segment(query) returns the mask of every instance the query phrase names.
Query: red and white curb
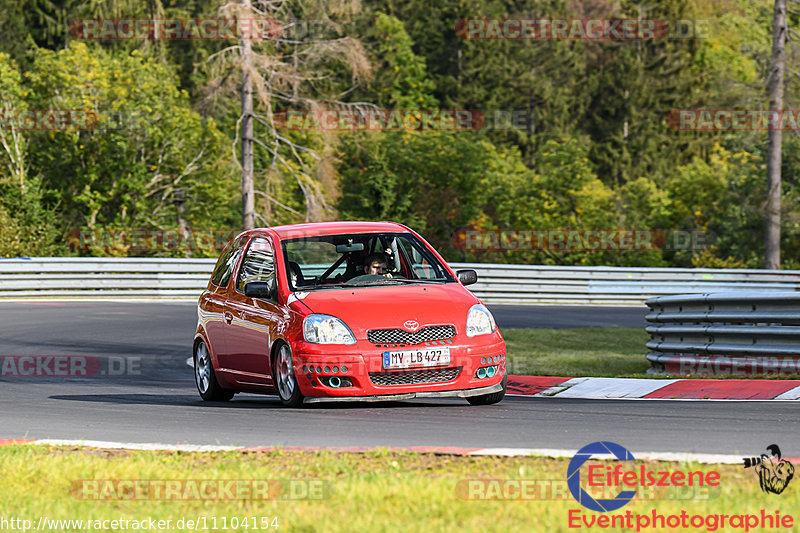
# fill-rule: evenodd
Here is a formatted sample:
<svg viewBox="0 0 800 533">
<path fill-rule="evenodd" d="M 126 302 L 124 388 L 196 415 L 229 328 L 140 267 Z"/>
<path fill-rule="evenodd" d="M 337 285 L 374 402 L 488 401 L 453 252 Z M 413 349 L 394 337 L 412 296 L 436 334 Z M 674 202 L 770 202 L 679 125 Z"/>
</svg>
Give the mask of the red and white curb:
<svg viewBox="0 0 800 533">
<path fill-rule="evenodd" d="M 592 399 L 652 399 L 701 400 L 800 400 L 800 380 L 730 379 L 655 379 L 599 378 L 583 377 L 577 378 L 537 376 L 508 375 L 508 394 L 517 396 Z"/>
<path fill-rule="evenodd" d="M 0 439 L 0 446 L 13 445 L 40 445 L 82 447 L 96 449 L 109 449 L 139 451 L 159 451 L 193 453 L 234 452 L 314 452 L 359 453 L 384 452 L 388 451 L 443 455 L 468 456 L 495 456 L 510 457 L 531 456 L 551 458 L 571 458 L 579 451 L 575 449 L 525 448 L 472 448 L 449 446 L 379 447 L 307 447 L 297 446 L 275 447 L 250 447 L 215 445 L 201 445 L 181 444 L 173 445 L 158 443 L 138 443 L 86 440 L 34 439 Z M 742 464 L 742 455 L 665 452 L 641 452 L 632 450 L 634 457 L 641 460 L 681 462 L 694 462 L 706 464 Z M 786 458 L 793 462 L 800 462 L 800 458 Z"/>
</svg>

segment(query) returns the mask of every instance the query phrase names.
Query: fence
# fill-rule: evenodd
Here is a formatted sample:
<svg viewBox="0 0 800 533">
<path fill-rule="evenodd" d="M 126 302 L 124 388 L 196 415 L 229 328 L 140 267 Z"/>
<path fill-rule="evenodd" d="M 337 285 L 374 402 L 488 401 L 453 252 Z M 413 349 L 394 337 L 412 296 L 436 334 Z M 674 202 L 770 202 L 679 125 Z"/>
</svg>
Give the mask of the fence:
<svg viewBox="0 0 800 533">
<path fill-rule="evenodd" d="M 748 290 L 755 291 L 798 291 L 800 287 L 800 271 L 597 267 L 574 267 L 452 263 L 453 269 L 472 268 L 478 271 L 478 282 L 468 287 L 486 303 L 514 303 L 525 304 L 544 303 L 563 304 L 642 305 L 647 298 L 660 295 Z M 106 258 L 18 258 L 0 260 L 0 298 L 59 297 L 103 297 L 196 298 L 206 285 L 215 259 Z"/>
<path fill-rule="evenodd" d="M 647 332 L 652 336 L 646 347 L 651 350 L 646 356 L 652 365 L 651 371 L 683 375 L 689 374 L 702 375 L 800 374 L 800 292 L 751 292 L 741 291 L 732 293 L 681 295 L 652 298 L 646 302 L 649 308 Z"/>
</svg>

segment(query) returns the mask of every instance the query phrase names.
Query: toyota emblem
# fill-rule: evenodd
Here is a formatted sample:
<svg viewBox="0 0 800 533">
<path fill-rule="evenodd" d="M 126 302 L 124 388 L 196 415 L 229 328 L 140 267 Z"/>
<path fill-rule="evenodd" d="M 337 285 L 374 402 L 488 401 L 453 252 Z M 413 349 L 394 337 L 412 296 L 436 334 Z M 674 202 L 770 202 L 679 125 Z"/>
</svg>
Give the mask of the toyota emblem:
<svg viewBox="0 0 800 533">
<path fill-rule="evenodd" d="M 419 324 L 417 321 L 413 320 L 407 320 L 409 321 L 405 321 L 403 325 L 407 330 L 411 331 L 415 331 L 419 328 Z"/>
</svg>

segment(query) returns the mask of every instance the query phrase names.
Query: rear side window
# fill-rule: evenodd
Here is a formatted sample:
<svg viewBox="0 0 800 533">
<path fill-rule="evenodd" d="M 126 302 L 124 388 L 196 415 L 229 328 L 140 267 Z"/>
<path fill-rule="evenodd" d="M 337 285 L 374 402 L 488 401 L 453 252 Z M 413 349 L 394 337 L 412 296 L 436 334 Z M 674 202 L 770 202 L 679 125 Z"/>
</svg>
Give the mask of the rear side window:
<svg viewBox="0 0 800 533">
<path fill-rule="evenodd" d="M 245 284 L 254 281 L 261 281 L 273 284 L 275 279 L 274 260 L 274 251 L 270 240 L 264 237 L 254 237 L 250 244 L 240 269 L 236 285 L 236 289 L 240 292 L 244 293 Z"/>
<path fill-rule="evenodd" d="M 236 264 L 243 248 L 247 240 L 248 236 L 242 236 L 238 238 L 223 251 L 212 274 L 211 281 L 214 285 L 222 287 L 226 286 L 229 280 L 234 267 Z"/>
</svg>

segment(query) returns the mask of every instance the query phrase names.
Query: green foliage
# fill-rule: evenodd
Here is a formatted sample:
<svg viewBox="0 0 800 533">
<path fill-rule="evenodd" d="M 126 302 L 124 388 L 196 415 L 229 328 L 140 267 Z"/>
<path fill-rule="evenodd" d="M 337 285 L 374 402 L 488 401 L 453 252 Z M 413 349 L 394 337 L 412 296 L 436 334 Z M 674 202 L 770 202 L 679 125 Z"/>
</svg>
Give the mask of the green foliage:
<svg viewBox="0 0 800 533">
<path fill-rule="evenodd" d="M 343 218 L 389 220 L 403 223 L 420 232 L 438 248 L 445 249 L 450 245 L 452 234 L 480 214 L 481 180 L 486 170 L 487 155 L 484 147 L 463 134 L 432 131 L 419 133 L 395 132 L 376 134 L 364 134 L 350 149 L 351 153 L 342 153 L 348 163 L 342 170 L 342 191 L 338 207 Z"/>
<path fill-rule="evenodd" d="M 26 110 L 27 106 L 24 100 L 26 93 L 21 83 L 21 77 L 14 62 L 9 55 L 0 53 L 0 112 L 4 113 L 6 123 L 0 124 L 0 257 L 33 256 L 47 256 L 64 252 L 55 243 L 58 234 L 56 213 L 43 206 L 41 184 L 37 175 L 31 175 L 28 160 L 28 134 L 14 130 L 7 124 L 13 124 L 16 113 Z"/>
<path fill-rule="evenodd" d="M 364 41 L 371 46 L 372 60 L 376 74 L 373 82 L 362 90 L 380 107 L 402 109 L 432 109 L 437 107 L 438 101 L 431 95 L 435 90 L 435 85 L 427 76 L 425 60 L 412 51 L 413 42 L 405 30 L 401 21 L 394 17 L 378 12 L 367 30 Z"/>
<path fill-rule="evenodd" d="M 763 256 L 762 239 L 763 217 L 761 205 L 765 194 L 762 167 L 754 156 L 746 152 L 733 153 L 720 146 L 715 146 L 709 159 L 695 158 L 691 163 L 678 167 L 675 173 L 665 184 L 666 192 L 673 201 L 664 225 L 671 228 L 701 232 L 708 235 L 708 249 L 690 250 L 676 253 L 673 260 L 686 266 L 710 266 L 718 264 L 741 262 L 752 268 L 760 268 Z"/>
<path fill-rule="evenodd" d="M 422 132 L 342 133 L 278 130 L 288 140 L 316 153 L 281 151 L 289 167 L 274 164 L 269 150 L 256 149 L 257 212 L 265 224 L 294 223 L 308 218 L 310 197 L 331 205 L 316 206 L 329 217 L 393 219 L 422 231 L 451 259 L 521 263 L 761 267 L 766 133 L 754 131 L 716 133 L 672 131 L 664 121 L 671 109 L 763 108 L 771 48 L 772 3 L 747 0 L 671 0 L 644 5 L 637 0 L 579 2 L 554 0 L 526 3 L 499 0 L 424 2 L 420 0 L 369 0 L 360 14 L 346 2 L 318 9 L 314 3 L 288 2 L 281 9 L 288 19 L 324 21 L 325 35 L 304 36 L 329 43 L 334 59 L 290 40 L 254 42 L 255 48 L 296 67 L 298 77 L 313 72 L 308 93 L 333 95 L 329 107 L 345 104 L 393 109 L 438 108 L 512 112 L 521 119 L 515 127 L 471 132 Z M 2 109 L 76 109 L 99 114 L 99 128 L 49 132 L 0 128 L 0 253 L 5 255 L 63 253 L 63 236 L 77 228 L 175 228 L 224 229 L 238 226 L 240 203 L 236 163 L 238 106 L 237 97 L 209 99 L 203 89 L 216 79 L 208 57 L 234 43 L 219 41 L 128 41 L 74 42 L 66 31 L 69 21 L 83 17 L 219 17 L 220 0 L 149 0 L 145 1 L 9 0 L 0 14 L 0 29 L 8 38 L 0 48 L 0 103 Z M 638 18 L 700 19 L 701 38 L 646 41 L 468 40 L 456 32 L 457 21 L 470 18 Z M 643 252 L 553 251 L 474 252 L 453 248 L 453 234 L 462 228 L 527 230 L 570 229 L 640 229 L 707 236 L 706 246 Z M 800 135 L 784 134 L 783 191 L 783 267 L 800 267 L 800 179 Z M 358 37 L 371 63 L 372 78 L 359 77 L 346 67 L 346 37 Z M 274 88 L 273 111 L 294 107 L 292 74 L 286 72 Z M 800 85 L 791 73 L 786 82 L 786 108 L 800 107 Z M 800 52 L 787 48 L 789 66 L 796 71 Z M 235 92 L 239 79 L 223 79 L 221 85 Z M 789 26 L 798 28 L 800 17 L 790 13 Z M 97 249 L 90 253 L 127 253 Z M 175 200 L 184 195 L 181 213 Z"/>
<path fill-rule="evenodd" d="M 33 70 L 26 74 L 36 108 L 90 110 L 99 116 L 98 128 L 52 132 L 36 135 L 31 144 L 31 161 L 41 170 L 44 183 L 59 206 L 66 227 L 173 228 L 179 224 L 175 201 L 177 190 L 186 198 L 183 218 L 190 227 L 209 228 L 227 228 L 234 224 L 229 203 L 236 190 L 230 169 L 226 168 L 227 146 L 213 120 L 206 120 L 190 108 L 188 95 L 177 88 L 178 80 L 170 68 L 139 52 L 117 53 L 80 43 L 58 52 L 43 50 L 36 57 Z"/>
</svg>

